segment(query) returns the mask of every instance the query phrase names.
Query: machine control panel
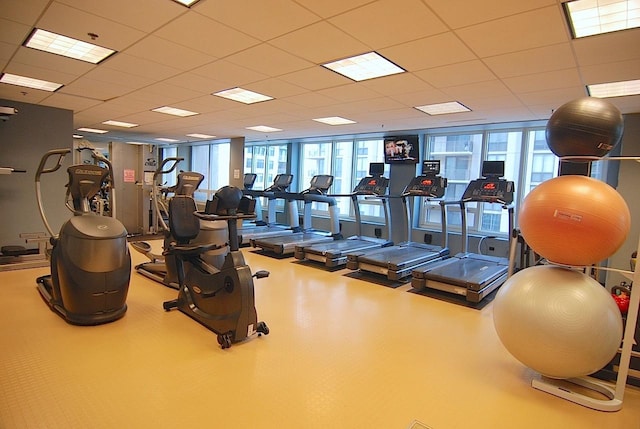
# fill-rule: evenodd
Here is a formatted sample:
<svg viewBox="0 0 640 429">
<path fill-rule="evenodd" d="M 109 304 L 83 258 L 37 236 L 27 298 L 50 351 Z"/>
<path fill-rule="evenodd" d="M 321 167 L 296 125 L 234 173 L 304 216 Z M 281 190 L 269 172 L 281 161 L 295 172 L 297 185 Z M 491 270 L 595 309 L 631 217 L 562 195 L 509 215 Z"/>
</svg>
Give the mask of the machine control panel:
<svg viewBox="0 0 640 429">
<path fill-rule="evenodd" d="M 484 178 L 471 181 L 464 192 L 462 199 L 464 201 L 469 201 L 493 203 L 509 204 L 513 202 L 514 192 L 514 182 L 498 178 Z"/>
<path fill-rule="evenodd" d="M 433 198 L 441 198 L 444 196 L 447 185 L 447 179 L 436 175 L 428 174 L 415 177 L 405 189 L 405 194 L 413 196 L 421 196 Z"/>
<path fill-rule="evenodd" d="M 388 187 L 389 179 L 381 176 L 368 176 L 363 178 L 362 178 L 358 184 L 354 189 L 354 194 L 365 195 L 384 195 L 386 192 Z"/>
</svg>

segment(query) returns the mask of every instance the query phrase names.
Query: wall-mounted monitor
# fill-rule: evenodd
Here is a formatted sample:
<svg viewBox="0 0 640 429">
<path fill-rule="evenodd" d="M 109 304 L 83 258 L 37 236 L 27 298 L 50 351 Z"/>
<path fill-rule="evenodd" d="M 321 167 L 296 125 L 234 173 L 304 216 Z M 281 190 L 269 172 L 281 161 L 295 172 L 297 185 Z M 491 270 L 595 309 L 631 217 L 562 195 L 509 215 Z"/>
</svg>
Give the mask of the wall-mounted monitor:
<svg viewBox="0 0 640 429">
<path fill-rule="evenodd" d="M 418 163 L 419 159 L 419 141 L 417 135 L 409 135 L 405 136 L 384 137 L 384 159 L 386 164 L 401 163 Z"/>
</svg>

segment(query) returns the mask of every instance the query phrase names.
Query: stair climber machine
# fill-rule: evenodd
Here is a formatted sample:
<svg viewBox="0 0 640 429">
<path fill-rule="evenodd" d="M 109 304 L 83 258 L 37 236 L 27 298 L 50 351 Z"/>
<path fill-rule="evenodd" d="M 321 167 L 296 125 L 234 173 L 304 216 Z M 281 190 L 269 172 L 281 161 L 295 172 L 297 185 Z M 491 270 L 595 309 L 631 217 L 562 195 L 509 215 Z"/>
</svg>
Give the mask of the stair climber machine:
<svg viewBox="0 0 640 429">
<path fill-rule="evenodd" d="M 449 257 L 449 250 L 447 244 L 446 224 L 444 208 L 441 204 L 443 245 L 435 245 L 411 241 L 412 225 L 412 213 L 419 204 L 414 204 L 414 210 L 411 210 L 411 202 L 416 198 L 438 199 L 443 197 L 447 184 L 447 179 L 440 176 L 440 161 L 436 160 L 423 161 L 422 174 L 412 179 L 399 197 L 402 198 L 407 227 L 407 241 L 392 246 L 361 252 L 355 252 L 347 254 L 347 268 L 370 274 L 386 276 L 388 280 L 401 281 L 410 276 L 413 270 Z"/>
<path fill-rule="evenodd" d="M 340 240 L 330 242 L 307 245 L 297 245 L 294 253 L 295 259 L 319 262 L 330 268 L 340 267 L 347 264 L 347 253 L 379 248 L 389 246 L 393 244 L 388 238 L 367 237 L 362 234 L 362 219 L 359 200 L 380 197 L 387 193 L 389 179 L 382 176 L 384 169 L 384 163 L 370 163 L 369 176 L 363 177 L 350 194 L 338 194 L 328 195 L 332 197 L 350 197 L 354 209 L 357 231 L 357 235 Z M 382 198 L 386 229 L 387 229 L 386 237 L 391 237 L 388 198 Z"/>
<path fill-rule="evenodd" d="M 305 246 L 314 244 L 332 242 L 341 238 L 339 223 L 338 207 L 335 198 L 326 194 L 333 182 L 333 175 L 315 175 L 310 182 L 310 187 L 299 193 L 276 193 L 277 197 L 283 198 L 288 202 L 290 209 L 290 219 L 298 219 L 297 201 L 303 201 L 304 210 L 302 231 L 261 239 L 251 239 L 252 247 L 260 248 L 265 251 L 280 255 L 293 255 L 297 246 Z M 312 229 L 312 206 L 315 202 L 328 204 L 331 226 L 331 232 L 319 231 Z"/>
<path fill-rule="evenodd" d="M 460 206 L 462 221 L 462 252 L 440 263 L 431 265 L 425 268 L 413 271 L 411 285 L 417 291 L 429 288 L 463 296 L 468 302 L 478 303 L 493 291 L 502 285 L 508 277 L 509 265 L 509 258 L 498 257 L 468 252 L 468 236 L 466 216 L 468 202 L 475 202 L 485 204 L 500 204 L 502 208 L 508 212 L 509 231 L 514 231 L 514 210 L 512 205 L 514 194 L 514 182 L 504 180 L 504 161 L 483 161 L 482 178 L 471 181 L 465 190 L 461 200 L 449 202 Z M 513 240 L 513 234 L 509 234 L 509 241 Z"/>
<path fill-rule="evenodd" d="M 70 149 L 59 149 L 47 152 L 41 160 L 35 178 L 37 204 L 44 224 L 51 237 L 52 247 L 50 257 L 51 274 L 37 278 L 38 291 L 50 308 L 67 322 L 76 325 L 96 325 L 111 322 L 123 317 L 127 309 L 126 301 L 131 273 L 131 261 L 127 241 L 127 232 L 123 224 L 113 217 L 100 216 L 90 210 L 90 201 L 106 183 L 110 183 L 110 193 L 114 192 L 112 167 L 110 162 L 96 151 L 93 157 L 107 167 L 88 164 L 73 165 L 67 168 L 69 179 L 67 186 L 65 205 L 74 215 L 63 224 L 58 235 L 54 234 L 45 215 L 41 192 L 41 176 L 58 170 Z M 55 166 L 47 168 L 48 160 L 57 158 Z M 113 206 L 111 212 L 116 213 Z"/>
<path fill-rule="evenodd" d="M 181 171 L 177 176 L 176 185 L 169 187 L 163 187 L 160 183 L 162 176 L 175 170 L 178 164 L 184 158 L 176 157 L 171 157 L 163 160 L 154 173 L 153 179 L 154 183 L 154 191 L 152 195 L 153 206 L 158 224 L 164 235 L 163 249 L 173 240 L 171 228 L 167 223 L 169 219 L 167 201 L 176 196 L 187 196 L 192 197 L 205 177 L 201 173 L 189 171 Z M 175 257 L 154 252 L 151 243 L 143 241 L 136 241 L 130 243 L 134 249 L 148 257 L 150 261 L 139 264 L 135 267 L 136 271 L 146 277 L 173 289 L 179 289 Z M 201 220 L 200 225 L 200 231 L 193 243 L 214 243 L 221 244 L 227 241 L 227 231 L 226 222 Z M 211 250 L 202 257 L 213 266 L 219 267 L 222 263 L 227 250 L 224 246 Z"/>
<path fill-rule="evenodd" d="M 260 200 L 262 197 L 267 198 L 267 221 L 258 221 L 253 225 L 244 225 L 238 229 L 239 238 L 239 242 L 241 246 L 249 245 L 253 239 L 260 239 L 300 231 L 297 215 L 292 219 L 291 214 L 294 209 L 297 214 L 297 208 L 293 209 L 292 205 L 296 202 L 287 201 L 287 209 L 290 215 L 291 225 L 278 224 L 276 221 L 276 201 L 280 198 L 276 196 L 285 194 L 293 180 L 293 175 L 284 173 L 275 175 L 273 184 L 263 190 L 244 189 L 243 194 L 248 197 L 252 198 L 255 202 L 256 219 L 261 219 L 262 211 Z"/>
<path fill-rule="evenodd" d="M 224 350 L 233 344 L 255 335 L 269 334 L 269 329 L 265 322 L 258 321 L 255 307 L 253 278 L 264 278 L 270 274 L 266 271 L 259 271 L 252 275 L 250 267 L 245 263 L 243 255 L 239 248 L 237 226 L 239 220 L 255 218 L 255 214 L 244 214 L 237 212 L 243 198 L 241 189 L 230 186 L 225 186 L 216 192 L 212 200 L 208 201 L 204 212 L 198 212 L 193 197 L 182 195 L 176 196 L 169 203 L 169 220 L 172 233 L 172 240 L 164 251 L 165 255 L 175 257 L 176 261 L 179 288 L 178 299 L 162 303 L 164 310 L 169 311 L 175 308 L 217 334 L 217 341 Z M 199 233 L 199 219 L 211 221 L 225 221 L 228 228 L 229 250 L 221 267 L 217 268 L 210 265 L 201 256 L 208 251 L 222 246 L 216 243 L 202 244 L 195 244 L 191 242 Z"/>
</svg>

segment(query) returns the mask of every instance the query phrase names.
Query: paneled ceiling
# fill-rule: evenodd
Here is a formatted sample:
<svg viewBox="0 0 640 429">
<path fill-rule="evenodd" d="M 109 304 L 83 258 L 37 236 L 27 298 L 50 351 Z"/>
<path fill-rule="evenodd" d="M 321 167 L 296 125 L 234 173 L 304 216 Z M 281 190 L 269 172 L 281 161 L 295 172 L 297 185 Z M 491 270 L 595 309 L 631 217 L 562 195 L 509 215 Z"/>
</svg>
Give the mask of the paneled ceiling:
<svg viewBox="0 0 640 429">
<path fill-rule="evenodd" d="M 104 135 L 85 134 L 89 140 L 156 142 L 155 138 L 171 138 L 184 142 L 198 140 L 185 135 L 198 132 L 223 138 L 244 136 L 247 141 L 385 132 L 464 125 L 547 119 L 555 108 L 572 99 L 585 96 L 587 84 L 640 79 L 640 28 L 572 41 L 560 0 L 206 0 L 201 0 L 190 9 L 170 0 L 0 0 L 0 67 L 1 71 L 64 84 L 55 94 L 0 83 L 0 98 L 72 110 L 75 128 L 88 127 L 110 130 Z M 112 48 L 118 52 L 97 66 L 21 46 L 35 27 Z M 322 63 L 375 50 L 408 72 L 357 83 L 322 67 Z M 237 86 L 271 96 L 274 100 L 248 105 L 216 97 L 212 93 Z M 432 117 L 418 110 L 415 106 L 457 100 L 473 111 Z M 640 112 L 640 95 L 609 99 L 624 113 Z M 150 110 L 167 105 L 200 113 L 181 119 Z M 312 119 L 338 115 L 357 123 L 332 127 Z M 126 129 L 101 124 L 108 119 L 136 123 L 140 126 Z M 245 128 L 260 124 L 283 130 L 268 134 Z M 89 32 L 99 36 L 93 41 Z"/>
</svg>

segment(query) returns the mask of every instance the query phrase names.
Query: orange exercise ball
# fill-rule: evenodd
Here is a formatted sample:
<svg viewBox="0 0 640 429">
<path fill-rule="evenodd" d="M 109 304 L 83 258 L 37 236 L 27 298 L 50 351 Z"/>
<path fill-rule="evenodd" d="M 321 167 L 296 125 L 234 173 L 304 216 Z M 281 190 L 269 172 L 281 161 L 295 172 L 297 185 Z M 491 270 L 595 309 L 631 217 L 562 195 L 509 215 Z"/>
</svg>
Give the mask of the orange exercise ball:
<svg viewBox="0 0 640 429">
<path fill-rule="evenodd" d="M 631 216 L 627 204 L 616 190 L 604 182 L 586 176 L 568 175 L 554 178 L 541 183 L 528 194 L 524 200 L 519 213 L 519 224 L 523 238 L 533 250 L 548 260 L 556 263 L 575 266 L 592 265 L 609 257 L 623 244 L 630 230 Z"/>
</svg>

